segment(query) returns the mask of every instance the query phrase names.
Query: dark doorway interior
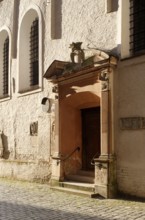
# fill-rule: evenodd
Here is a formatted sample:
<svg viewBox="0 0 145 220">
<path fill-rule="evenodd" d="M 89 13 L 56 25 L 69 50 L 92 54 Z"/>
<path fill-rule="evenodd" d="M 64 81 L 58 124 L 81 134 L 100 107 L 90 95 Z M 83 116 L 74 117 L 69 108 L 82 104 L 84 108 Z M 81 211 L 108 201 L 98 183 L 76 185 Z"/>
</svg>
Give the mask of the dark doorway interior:
<svg viewBox="0 0 145 220">
<path fill-rule="evenodd" d="M 94 168 L 94 167 L 91 163 L 92 160 L 94 156 L 97 157 L 99 157 L 100 153 L 100 107 L 96 107 L 94 108 L 82 109 L 82 142 L 83 146 L 82 153 L 82 169 L 85 170 L 93 170 Z"/>
</svg>

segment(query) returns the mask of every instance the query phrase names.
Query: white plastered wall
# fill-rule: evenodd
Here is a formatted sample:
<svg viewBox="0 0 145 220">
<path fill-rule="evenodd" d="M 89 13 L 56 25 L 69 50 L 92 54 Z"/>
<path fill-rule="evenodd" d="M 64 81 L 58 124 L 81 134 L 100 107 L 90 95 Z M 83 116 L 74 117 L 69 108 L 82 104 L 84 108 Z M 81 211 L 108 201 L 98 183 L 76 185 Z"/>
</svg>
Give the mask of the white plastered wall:
<svg viewBox="0 0 145 220">
<path fill-rule="evenodd" d="M 130 56 L 130 5 L 129 0 L 120 0 L 120 10 L 119 8 L 120 13 L 119 24 L 120 22 L 119 28 L 120 26 L 120 31 L 118 31 L 119 35 L 118 34 L 118 38 L 120 38 L 121 51 L 121 59 L 126 58 Z"/>
<path fill-rule="evenodd" d="M 52 84 L 42 78 L 43 73 L 54 60 L 70 61 L 70 50 L 69 45 L 73 42 L 83 41 L 82 48 L 87 49 L 87 47 L 113 51 L 117 49 L 117 12 L 107 14 L 105 10 L 105 0 L 78 0 L 59 0 L 60 4 L 57 8 L 55 15 L 59 23 L 55 23 L 54 28 L 60 31 L 60 35 L 53 39 L 51 37 L 52 25 L 51 4 L 51 0 L 48 4 L 46 0 L 20 0 L 18 19 L 18 28 L 17 32 L 19 41 L 15 42 L 17 46 L 17 56 L 11 60 L 11 99 L 6 101 L 0 102 L 0 129 L 4 134 L 6 145 L 10 154 L 8 159 L 0 159 L 0 176 L 13 176 L 16 178 L 34 179 L 38 177 L 47 179 L 50 173 L 49 167 L 51 164 L 49 163 L 51 151 L 50 147 L 52 139 L 50 138 L 52 129 L 51 125 L 54 122 L 53 113 L 46 113 L 42 111 L 41 100 L 45 97 L 54 98 L 55 94 L 52 94 Z M 23 19 L 29 10 L 32 12 L 36 12 L 40 20 L 40 28 L 42 28 L 42 33 L 43 37 L 40 37 L 41 47 L 40 59 L 42 63 L 40 73 L 40 82 L 41 90 L 34 91 L 30 93 L 26 93 L 22 95 L 18 95 L 19 87 L 19 74 L 21 74 L 19 68 L 19 49 L 20 43 L 19 39 L 20 35 L 20 29 Z M 13 2 L 10 0 L 4 0 L 0 10 L 0 26 L 1 28 L 4 24 L 8 26 L 13 36 Z M 38 136 L 34 137 L 30 136 L 30 124 L 38 121 Z M 21 63 L 25 58 L 22 53 Z M 41 86 L 43 81 L 43 87 Z"/>
</svg>

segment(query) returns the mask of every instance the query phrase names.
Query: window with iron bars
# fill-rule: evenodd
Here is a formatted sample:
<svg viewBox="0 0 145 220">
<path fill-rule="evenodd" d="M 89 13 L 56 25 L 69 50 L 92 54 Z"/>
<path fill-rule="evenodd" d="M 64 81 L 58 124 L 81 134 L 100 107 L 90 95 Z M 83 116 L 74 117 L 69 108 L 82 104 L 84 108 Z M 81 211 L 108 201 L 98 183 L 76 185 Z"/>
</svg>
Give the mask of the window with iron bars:
<svg viewBox="0 0 145 220">
<path fill-rule="evenodd" d="M 30 86 L 35 86 L 39 84 L 39 33 L 38 29 L 39 27 L 38 18 L 36 18 L 33 22 L 31 27 L 30 36 Z"/>
<path fill-rule="evenodd" d="M 8 80 L 9 64 L 9 38 L 7 37 L 4 43 L 3 50 L 3 95 L 8 95 Z"/>
<path fill-rule="evenodd" d="M 142 52 L 143 54 L 145 51 L 145 0 L 130 0 L 130 50 L 133 55 L 134 53 L 134 55 Z"/>
</svg>

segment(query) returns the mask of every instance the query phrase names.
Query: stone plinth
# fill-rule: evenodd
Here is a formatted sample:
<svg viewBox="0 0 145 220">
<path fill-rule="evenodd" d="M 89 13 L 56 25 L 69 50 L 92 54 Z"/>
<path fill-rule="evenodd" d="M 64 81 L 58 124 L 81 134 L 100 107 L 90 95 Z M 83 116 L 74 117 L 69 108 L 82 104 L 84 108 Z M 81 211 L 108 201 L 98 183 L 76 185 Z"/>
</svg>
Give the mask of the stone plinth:
<svg viewBox="0 0 145 220">
<path fill-rule="evenodd" d="M 95 193 L 97 193 L 102 196 L 106 198 L 112 198 L 115 196 L 116 192 L 116 183 L 115 166 L 115 161 L 114 157 L 110 156 L 112 157 L 104 156 L 98 157 L 100 158 L 95 159 Z"/>
</svg>

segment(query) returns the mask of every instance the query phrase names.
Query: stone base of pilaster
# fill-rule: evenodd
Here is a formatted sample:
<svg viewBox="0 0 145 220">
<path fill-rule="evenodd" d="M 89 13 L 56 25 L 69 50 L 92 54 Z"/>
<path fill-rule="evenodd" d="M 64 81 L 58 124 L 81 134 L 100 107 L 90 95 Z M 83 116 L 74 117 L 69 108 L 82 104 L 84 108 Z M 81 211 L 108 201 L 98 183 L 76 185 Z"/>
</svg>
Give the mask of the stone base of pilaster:
<svg viewBox="0 0 145 220">
<path fill-rule="evenodd" d="M 105 198 L 114 198 L 116 195 L 116 180 L 115 157 L 111 155 L 112 156 L 106 155 L 101 155 L 99 158 L 95 159 L 95 193 L 96 193 L 104 197 Z"/>
</svg>

